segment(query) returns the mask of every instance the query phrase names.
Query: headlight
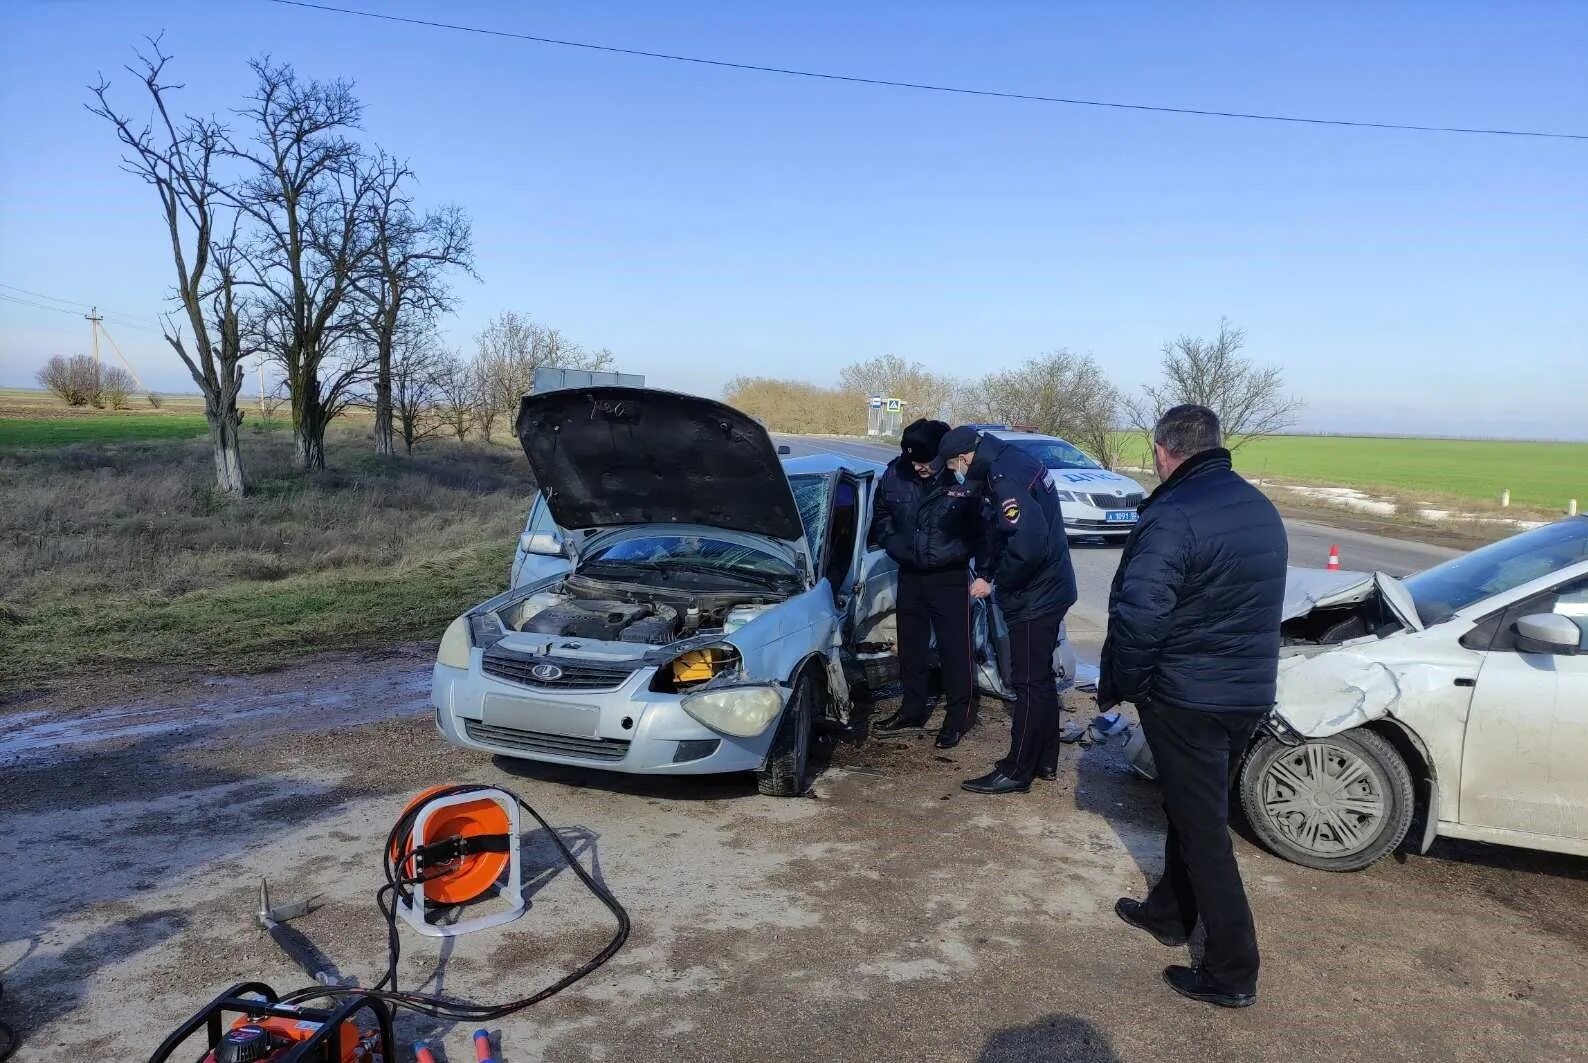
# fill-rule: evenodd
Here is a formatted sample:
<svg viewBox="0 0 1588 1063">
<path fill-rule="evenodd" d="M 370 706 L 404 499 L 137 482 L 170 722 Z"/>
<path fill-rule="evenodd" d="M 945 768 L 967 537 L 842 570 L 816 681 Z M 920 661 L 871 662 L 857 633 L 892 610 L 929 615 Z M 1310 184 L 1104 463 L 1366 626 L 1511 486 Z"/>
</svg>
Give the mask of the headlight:
<svg viewBox="0 0 1588 1063">
<path fill-rule="evenodd" d="M 671 662 L 657 669 L 651 684 L 651 690 L 666 693 L 680 693 L 706 682 L 726 672 L 738 671 L 742 660 L 739 651 L 730 644 L 723 643 L 683 652 Z"/>
<path fill-rule="evenodd" d="M 740 686 L 698 692 L 687 696 L 682 701 L 683 710 L 707 727 L 731 736 L 747 738 L 762 734 L 782 709 L 782 699 L 777 688 L 766 686 Z"/>
<path fill-rule="evenodd" d="M 1064 490 L 1056 490 L 1055 494 L 1058 499 L 1062 501 L 1069 501 L 1073 502 L 1078 501 L 1075 492 Z"/>
<path fill-rule="evenodd" d="M 437 655 L 437 663 L 455 668 L 466 669 L 470 666 L 472 644 L 470 636 L 470 622 L 466 616 L 460 616 L 449 625 L 441 640 Z"/>
</svg>

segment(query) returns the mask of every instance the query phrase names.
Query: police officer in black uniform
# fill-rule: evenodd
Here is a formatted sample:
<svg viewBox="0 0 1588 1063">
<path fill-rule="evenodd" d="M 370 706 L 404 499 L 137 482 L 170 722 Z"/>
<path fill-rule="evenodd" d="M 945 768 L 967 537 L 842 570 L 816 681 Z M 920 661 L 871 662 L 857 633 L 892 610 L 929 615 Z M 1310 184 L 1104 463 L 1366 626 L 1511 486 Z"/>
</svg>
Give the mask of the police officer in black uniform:
<svg viewBox="0 0 1588 1063">
<path fill-rule="evenodd" d="M 1033 775 L 1056 776 L 1059 704 L 1052 658 L 1066 611 L 1076 602 L 1077 589 L 1059 504 L 1045 467 L 1031 455 L 995 437 L 962 425 L 945 434 L 939 446 L 939 456 L 956 478 L 989 501 L 994 511 L 987 563 L 979 566 L 970 592 L 977 598 L 994 593 L 1008 627 L 1015 701 L 1009 754 L 986 775 L 961 783 L 970 792 L 998 794 L 1029 791 Z"/>
<path fill-rule="evenodd" d="M 872 537 L 899 566 L 897 611 L 900 673 L 904 693 L 899 711 L 876 726 L 877 731 L 892 732 L 921 728 L 929 718 L 928 663 L 931 636 L 935 633 L 945 702 L 945 718 L 935 743 L 940 748 L 954 748 L 973 724 L 973 675 L 969 588 L 972 556 L 984 541 L 981 499 L 937 463 L 938 446 L 950 427 L 943 422 L 920 419 L 905 428 L 901 438 L 901 454 L 889 464 L 879 484 Z"/>
</svg>

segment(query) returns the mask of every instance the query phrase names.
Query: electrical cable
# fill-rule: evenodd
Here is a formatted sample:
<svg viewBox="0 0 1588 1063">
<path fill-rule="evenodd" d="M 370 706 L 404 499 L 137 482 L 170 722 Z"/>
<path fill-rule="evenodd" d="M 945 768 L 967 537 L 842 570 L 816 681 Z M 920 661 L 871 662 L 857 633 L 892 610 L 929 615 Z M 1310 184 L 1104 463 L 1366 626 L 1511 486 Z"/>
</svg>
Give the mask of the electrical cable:
<svg viewBox="0 0 1588 1063">
<path fill-rule="evenodd" d="M 388 14 L 299 0 L 267 0 L 275 4 L 431 28 L 512 39 L 548 45 L 745 71 L 882 87 L 1075 106 L 1230 119 L 1424 133 L 1459 134 L 1576 140 L 1588 140 L 1588 133 L 1443 126 L 1254 113 L 1073 98 L 839 74 L 651 51 Z"/>
<path fill-rule="evenodd" d="M 19 297 L 0 291 L 0 300 L 31 308 L 56 312 L 79 318 L 85 317 L 81 310 L 70 309 L 60 306 L 55 306 Z M 118 328 L 125 328 L 155 333 L 160 330 L 146 324 L 139 324 L 129 320 L 121 320 L 119 314 L 114 318 L 108 318 L 101 312 L 100 317 Z"/>
<path fill-rule="evenodd" d="M 102 317 L 109 319 L 119 318 L 131 323 L 146 325 L 148 317 L 109 310 L 94 304 L 54 296 L 6 283 L 0 281 L 0 289 L 6 289 L 13 292 L 45 300 L 52 303 L 64 304 L 69 307 L 85 308 L 96 311 Z"/>
<path fill-rule="evenodd" d="M 384 849 L 383 870 L 386 881 L 376 892 L 376 903 L 386 922 L 388 934 L 388 961 L 386 973 L 373 989 L 344 986 L 312 986 L 283 995 L 283 1003 L 299 1004 L 310 1000 L 357 996 L 375 997 L 392 1005 L 437 1019 L 483 1023 L 500 1019 L 554 996 L 596 971 L 623 947 L 632 928 L 629 915 L 608 888 L 587 871 L 557 831 L 531 806 L 516 794 L 481 784 L 459 784 L 428 794 L 428 800 L 484 791 L 506 792 L 540 825 L 588 891 L 601 901 L 617 920 L 618 930 L 608 944 L 574 971 L 528 997 L 500 1004 L 479 1004 L 459 999 L 400 991 L 396 978 L 401 946 L 396 903 L 409 887 L 449 873 L 447 867 L 430 874 L 404 875 L 404 865 L 412 860 L 412 854 L 404 854 L 403 845 L 424 802 L 411 806 L 391 829 Z"/>
</svg>

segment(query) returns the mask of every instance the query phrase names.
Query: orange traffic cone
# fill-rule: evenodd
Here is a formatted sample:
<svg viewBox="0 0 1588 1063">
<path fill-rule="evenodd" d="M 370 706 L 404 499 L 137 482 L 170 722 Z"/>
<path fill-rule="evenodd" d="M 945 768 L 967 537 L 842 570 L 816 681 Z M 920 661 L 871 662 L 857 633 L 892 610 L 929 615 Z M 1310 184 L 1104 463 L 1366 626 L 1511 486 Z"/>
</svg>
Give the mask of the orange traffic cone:
<svg viewBox="0 0 1588 1063">
<path fill-rule="evenodd" d="M 1329 552 L 1326 568 L 1329 571 L 1339 571 L 1341 567 L 1339 549 L 1338 545 L 1331 545 Z"/>
</svg>

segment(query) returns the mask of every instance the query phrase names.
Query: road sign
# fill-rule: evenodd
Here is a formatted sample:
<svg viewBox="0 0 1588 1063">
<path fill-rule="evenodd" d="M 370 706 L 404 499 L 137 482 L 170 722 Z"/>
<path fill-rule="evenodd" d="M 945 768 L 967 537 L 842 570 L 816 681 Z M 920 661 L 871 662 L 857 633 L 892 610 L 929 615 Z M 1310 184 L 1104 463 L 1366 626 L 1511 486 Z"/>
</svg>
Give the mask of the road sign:
<svg viewBox="0 0 1588 1063">
<path fill-rule="evenodd" d="M 898 399 L 889 399 L 887 402 L 887 411 L 890 413 L 897 413 L 901 411 L 902 407 L 902 402 Z"/>
<path fill-rule="evenodd" d="M 874 395 L 870 397 L 870 407 L 873 409 L 880 409 L 883 404 L 883 398 L 879 395 Z"/>
</svg>

